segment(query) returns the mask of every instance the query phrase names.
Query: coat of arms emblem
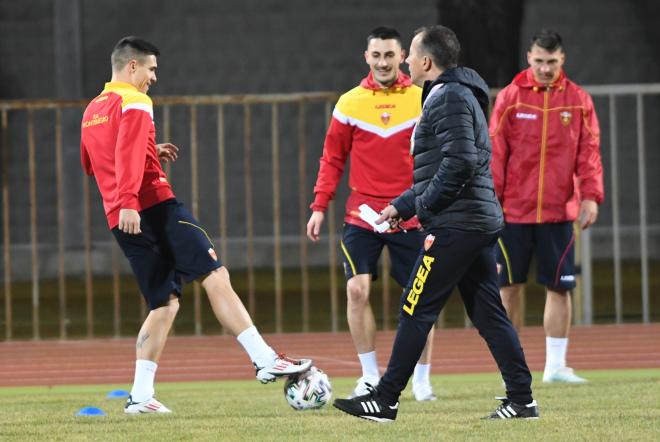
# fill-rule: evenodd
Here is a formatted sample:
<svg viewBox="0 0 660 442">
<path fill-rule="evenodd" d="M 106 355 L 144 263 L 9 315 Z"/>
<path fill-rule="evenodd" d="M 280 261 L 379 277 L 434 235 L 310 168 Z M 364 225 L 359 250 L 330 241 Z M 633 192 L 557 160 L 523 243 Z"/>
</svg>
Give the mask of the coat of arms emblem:
<svg viewBox="0 0 660 442">
<path fill-rule="evenodd" d="M 425 251 L 428 251 L 430 249 L 434 242 L 435 238 L 435 236 L 431 234 L 430 234 L 428 235 L 427 235 L 424 241 L 424 247 Z"/>
<path fill-rule="evenodd" d="M 386 125 L 389 123 L 391 115 L 387 112 L 383 112 L 380 117 L 382 122 Z"/>
</svg>

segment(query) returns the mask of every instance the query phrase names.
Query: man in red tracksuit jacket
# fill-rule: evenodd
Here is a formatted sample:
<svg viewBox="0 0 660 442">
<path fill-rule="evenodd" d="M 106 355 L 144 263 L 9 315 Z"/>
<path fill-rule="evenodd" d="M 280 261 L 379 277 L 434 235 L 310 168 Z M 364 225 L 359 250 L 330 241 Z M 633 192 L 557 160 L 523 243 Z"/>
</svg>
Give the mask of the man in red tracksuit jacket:
<svg viewBox="0 0 660 442">
<path fill-rule="evenodd" d="M 493 148 L 492 172 L 498 198 L 503 208 L 506 224 L 500 243 L 498 262 L 502 300 L 512 321 L 518 329 L 521 324 L 521 299 L 531 258 L 535 254 L 537 265 L 537 281 L 548 289 L 543 320 L 546 337 L 546 361 L 543 382 L 586 383 L 565 364 L 572 310 L 570 292 L 575 286 L 574 241 L 573 222 L 578 219 L 580 228 L 585 229 L 595 222 L 604 194 L 598 121 L 591 98 L 586 92 L 567 78 L 562 68 L 565 58 L 561 38 L 556 32 L 544 30 L 533 36 L 527 57 L 530 67 L 517 75 L 510 84 L 498 94 L 490 121 L 490 132 Z"/>
<path fill-rule="evenodd" d="M 400 72 L 399 66 L 405 58 L 399 33 L 392 28 L 380 27 L 373 30 L 367 38 L 366 62 L 370 67 L 370 73 L 359 85 L 341 96 L 335 107 L 325 141 L 316 184 L 314 188 L 315 198 L 310 207 L 313 211 L 307 226 L 307 235 L 313 241 L 318 241 L 325 210 L 334 195 L 349 157 L 351 162 L 349 182 L 352 192 L 346 203 L 345 224 L 341 244 L 347 287 L 347 317 L 350 330 L 362 368 L 362 375 L 350 397 L 360 396 L 367 392 L 367 384 L 376 385 L 380 377 L 375 348 L 376 323 L 369 301 L 370 283 L 377 278 L 377 263 L 383 248 L 387 244 L 392 263 L 391 275 L 403 289 L 406 285 L 423 241 L 416 217 L 405 223 L 400 228 L 379 234 L 360 217 L 360 206 L 366 204 L 378 213 L 395 197 L 412 185 L 412 158 L 410 152 L 412 130 L 421 112 L 421 89 L 413 85 L 409 77 Z M 413 394 L 417 400 L 435 400 L 429 377 L 433 330 L 431 330 L 425 349 L 416 367 L 413 379 Z"/>
<path fill-rule="evenodd" d="M 251 359 L 256 370 L 256 377 L 263 383 L 307 370 L 311 365 L 311 360 L 293 360 L 277 354 L 262 338 L 231 285 L 228 272 L 217 256 L 210 238 L 199 223 L 175 197 L 159 160 L 176 161 L 178 148 L 170 143 L 156 145 L 152 101 L 146 93 L 156 79 L 158 49 L 148 41 L 133 36 L 121 38 L 111 54 L 112 78 L 100 94 L 89 103 L 84 113 L 81 126 L 81 163 L 86 174 L 95 177 L 102 199 L 108 225 L 129 262 L 150 311 L 138 334 L 134 383 L 124 410 L 126 414 L 167 413 L 172 411 L 154 398 L 154 381 L 159 359 L 178 310 L 183 282 L 199 281 L 205 290 L 218 321 L 236 337 Z"/>
</svg>

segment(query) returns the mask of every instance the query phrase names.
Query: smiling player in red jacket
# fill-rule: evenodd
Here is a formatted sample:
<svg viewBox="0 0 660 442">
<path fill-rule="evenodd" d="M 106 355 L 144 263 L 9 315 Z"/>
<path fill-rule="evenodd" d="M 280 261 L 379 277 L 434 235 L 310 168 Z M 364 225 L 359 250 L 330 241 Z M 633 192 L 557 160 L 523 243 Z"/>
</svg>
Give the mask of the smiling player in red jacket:
<svg viewBox="0 0 660 442">
<path fill-rule="evenodd" d="M 341 96 L 335 107 L 323 148 L 317 180 L 314 188 L 315 198 L 311 206 L 313 212 L 307 225 L 307 236 L 313 241 L 318 241 L 326 209 L 341 179 L 346 163 L 350 157 L 349 185 L 352 191 L 346 203 L 345 224 L 341 244 L 347 286 L 347 320 L 362 368 L 362 374 L 351 397 L 367 393 L 367 384 L 376 385 L 380 377 L 375 346 L 376 324 L 369 300 L 371 281 L 377 278 L 377 263 L 384 246 L 388 247 L 392 263 L 391 274 L 401 287 L 405 287 L 423 241 L 416 217 L 401 226 L 405 231 L 397 229 L 377 234 L 372 227 L 360 218 L 359 205 L 366 204 L 378 213 L 395 197 L 412 185 L 412 158 L 410 152 L 410 140 L 413 128 L 421 111 L 421 91 L 399 68 L 405 57 L 399 33 L 392 28 L 380 27 L 373 30 L 367 38 L 366 61 L 370 68 L 369 74 L 359 85 Z M 413 394 L 417 400 L 435 400 L 429 378 L 433 331 L 430 332 L 426 347 L 415 370 L 413 381 Z"/>
<path fill-rule="evenodd" d="M 275 352 L 260 335 L 240 299 L 231 286 L 228 272 L 217 256 L 210 238 L 199 223 L 176 198 L 159 161 L 176 161 L 178 149 L 172 143 L 156 144 L 152 102 L 147 93 L 151 85 L 157 81 L 156 73 L 159 50 L 148 41 L 131 36 L 120 39 L 111 55 L 112 77 L 100 94 L 89 103 L 84 113 L 81 126 L 81 164 L 87 175 L 94 176 L 100 192 L 109 228 L 130 263 L 142 294 L 150 311 L 138 334 L 134 383 L 124 410 L 126 414 L 167 413 L 172 411 L 154 397 L 154 381 L 159 359 L 179 308 L 179 299 L 182 295 L 182 282 L 199 281 L 206 292 L 217 320 L 236 337 L 248 354 L 256 370 L 256 378 L 265 384 L 280 377 L 302 372 L 311 367 L 311 360 L 293 360 Z"/>
</svg>

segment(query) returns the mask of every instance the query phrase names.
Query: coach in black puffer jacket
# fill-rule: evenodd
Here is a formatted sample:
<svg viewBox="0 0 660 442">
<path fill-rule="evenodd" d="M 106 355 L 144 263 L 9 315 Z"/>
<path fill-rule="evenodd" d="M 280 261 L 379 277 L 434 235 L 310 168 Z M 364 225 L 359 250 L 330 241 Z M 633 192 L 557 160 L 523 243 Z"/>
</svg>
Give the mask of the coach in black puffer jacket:
<svg viewBox="0 0 660 442">
<path fill-rule="evenodd" d="M 461 67 L 446 69 L 434 82 L 425 82 L 423 96 L 423 111 L 414 133 L 413 155 L 414 159 L 414 185 L 392 203 L 404 220 L 416 215 L 426 230 L 445 229 L 490 233 L 495 233 L 503 228 L 503 215 L 495 193 L 490 169 L 491 147 L 485 113 L 488 106 L 488 87 L 482 78 L 472 69 Z"/>
<path fill-rule="evenodd" d="M 500 298 L 495 254 L 499 232 L 503 227 L 503 214 L 496 197 L 489 167 L 491 150 L 485 112 L 488 102 L 487 86 L 477 73 L 469 69 L 456 67 L 460 51 L 460 44 L 454 32 L 440 24 L 418 30 L 411 44 L 407 61 L 413 83 L 424 86 L 422 115 L 414 133 L 414 185 L 383 209 L 377 222 L 388 221 L 392 225 L 415 214 L 428 232 L 401 298 L 399 323 L 388 367 L 375 389 L 367 395 L 348 400 L 337 399 L 334 404 L 337 408 L 357 416 L 382 422 L 394 420 L 399 409 L 398 400 L 409 379 L 422 352 L 429 332 L 455 288 L 459 290 L 468 316 L 486 342 L 499 368 L 506 386 L 506 397 L 489 419 L 538 418 L 538 408 L 531 391 L 531 376 L 516 332 L 507 316 Z"/>
</svg>

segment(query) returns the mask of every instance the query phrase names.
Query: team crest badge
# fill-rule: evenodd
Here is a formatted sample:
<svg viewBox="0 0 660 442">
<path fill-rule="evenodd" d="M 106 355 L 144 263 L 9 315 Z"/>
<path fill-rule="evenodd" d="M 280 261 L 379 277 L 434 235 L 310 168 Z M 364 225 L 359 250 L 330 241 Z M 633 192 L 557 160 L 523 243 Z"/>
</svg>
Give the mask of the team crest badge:
<svg viewBox="0 0 660 442">
<path fill-rule="evenodd" d="M 208 251 L 209 255 L 216 261 L 218 261 L 217 255 L 216 254 L 213 248 L 209 248 Z"/>
<path fill-rule="evenodd" d="M 380 117 L 382 122 L 386 125 L 389 123 L 391 116 L 392 115 L 387 112 L 383 112 Z"/>
<path fill-rule="evenodd" d="M 565 111 L 564 111 L 560 113 L 561 122 L 566 126 L 567 126 L 570 124 L 572 116 L 571 112 Z"/>
<path fill-rule="evenodd" d="M 430 249 L 434 242 L 435 238 L 435 236 L 431 234 L 430 234 L 428 235 L 427 235 L 424 241 L 424 247 L 425 251 L 428 251 Z"/>
</svg>

